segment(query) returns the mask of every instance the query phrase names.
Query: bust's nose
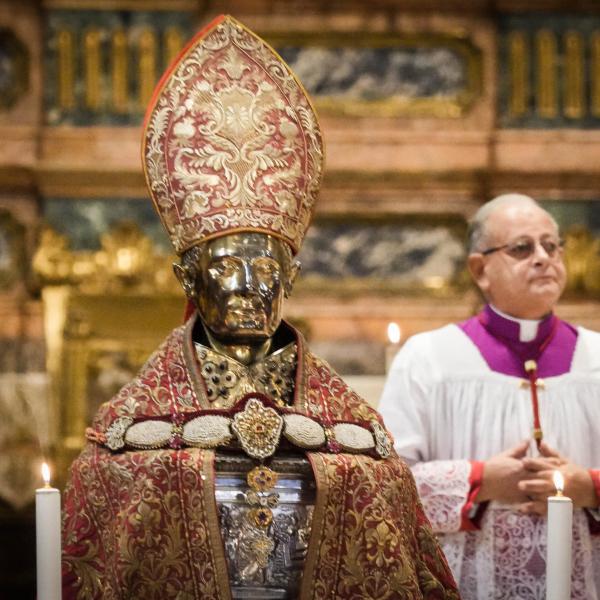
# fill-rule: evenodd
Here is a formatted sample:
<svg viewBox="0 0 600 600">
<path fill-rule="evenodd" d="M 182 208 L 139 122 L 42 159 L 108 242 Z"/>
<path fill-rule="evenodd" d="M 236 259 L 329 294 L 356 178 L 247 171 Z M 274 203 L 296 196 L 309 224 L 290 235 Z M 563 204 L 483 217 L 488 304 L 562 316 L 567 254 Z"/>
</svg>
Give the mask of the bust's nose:
<svg viewBox="0 0 600 600">
<path fill-rule="evenodd" d="M 243 263 L 242 267 L 239 272 L 239 290 L 242 292 L 256 292 L 258 288 L 258 284 L 256 276 L 253 271 L 252 265 L 247 263 Z"/>
</svg>

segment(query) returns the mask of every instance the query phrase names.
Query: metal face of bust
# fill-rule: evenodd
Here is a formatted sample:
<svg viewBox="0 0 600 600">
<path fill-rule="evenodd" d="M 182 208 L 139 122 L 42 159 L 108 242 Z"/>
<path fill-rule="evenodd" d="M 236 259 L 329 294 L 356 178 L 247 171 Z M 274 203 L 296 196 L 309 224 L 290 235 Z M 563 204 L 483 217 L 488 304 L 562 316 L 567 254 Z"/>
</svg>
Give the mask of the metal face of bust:
<svg viewBox="0 0 600 600">
<path fill-rule="evenodd" d="M 190 290 L 198 308 L 201 318 L 209 333 L 222 342 L 231 344 L 242 343 L 259 343 L 272 337 L 281 321 L 283 299 L 291 290 L 295 268 L 290 252 L 281 240 L 269 235 L 258 233 L 236 233 L 211 240 L 197 248 L 195 268 L 186 267 Z"/>
</svg>

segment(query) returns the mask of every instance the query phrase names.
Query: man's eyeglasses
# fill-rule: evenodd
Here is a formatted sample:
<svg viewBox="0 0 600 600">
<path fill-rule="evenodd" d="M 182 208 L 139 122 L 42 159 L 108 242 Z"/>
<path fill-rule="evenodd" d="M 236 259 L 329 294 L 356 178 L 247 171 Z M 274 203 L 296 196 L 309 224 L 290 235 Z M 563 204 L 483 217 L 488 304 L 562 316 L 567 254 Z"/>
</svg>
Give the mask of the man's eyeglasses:
<svg viewBox="0 0 600 600">
<path fill-rule="evenodd" d="M 480 253 L 486 256 L 497 251 L 503 250 L 510 256 L 518 260 L 523 260 L 527 259 L 533 255 L 535 251 L 536 243 L 533 239 L 522 239 L 514 242 L 495 247 L 489 248 Z M 556 258 L 562 255 L 564 247 L 564 240 L 560 239 L 547 238 L 539 241 L 539 244 L 550 258 Z"/>
</svg>

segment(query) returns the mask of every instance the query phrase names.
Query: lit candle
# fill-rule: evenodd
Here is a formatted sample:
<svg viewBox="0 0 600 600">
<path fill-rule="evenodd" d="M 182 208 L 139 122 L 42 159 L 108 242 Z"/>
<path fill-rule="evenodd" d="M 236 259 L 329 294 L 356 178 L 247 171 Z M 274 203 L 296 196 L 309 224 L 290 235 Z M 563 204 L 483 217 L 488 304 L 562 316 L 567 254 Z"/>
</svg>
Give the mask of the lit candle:
<svg viewBox="0 0 600 600">
<path fill-rule="evenodd" d="M 546 600 L 569 600 L 571 596 L 571 571 L 572 523 L 573 507 L 571 499 L 563 495 L 564 483 L 563 476 L 559 471 L 555 471 L 553 477 L 557 495 L 548 497 L 547 540 Z"/>
<path fill-rule="evenodd" d="M 60 526 L 60 495 L 59 490 L 50 486 L 50 472 L 47 463 L 42 463 L 42 475 L 45 486 L 36 490 L 36 547 L 37 569 L 37 600 L 61 600 L 61 549 Z"/>
<path fill-rule="evenodd" d="M 393 322 L 389 322 L 387 329 L 387 334 L 389 343 L 386 347 L 385 358 L 385 369 L 386 373 L 389 372 L 392 362 L 400 347 L 401 330 L 397 323 Z"/>
</svg>

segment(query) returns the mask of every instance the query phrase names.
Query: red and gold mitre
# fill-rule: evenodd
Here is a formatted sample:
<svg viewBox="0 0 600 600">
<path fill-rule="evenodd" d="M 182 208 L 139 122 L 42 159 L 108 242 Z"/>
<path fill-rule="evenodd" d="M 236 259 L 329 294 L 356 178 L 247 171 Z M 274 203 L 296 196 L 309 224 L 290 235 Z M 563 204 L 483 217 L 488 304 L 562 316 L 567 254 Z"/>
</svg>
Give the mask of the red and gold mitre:
<svg viewBox="0 0 600 600">
<path fill-rule="evenodd" d="M 156 89 L 145 119 L 142 150 L 145 177 L 154 204 L 178 254 L 203 241 L 235 232 L 250 231 L 270 234 L 287 241 L 295 254 L 299 249 L 311 218 L 320 183 L 323 161 L 323 146 L 316 114 L 304 89 L 286 64 L 269 45 L 230 16 L 220 16 L 194 37 L 163 76 Z"/>
</svg>

